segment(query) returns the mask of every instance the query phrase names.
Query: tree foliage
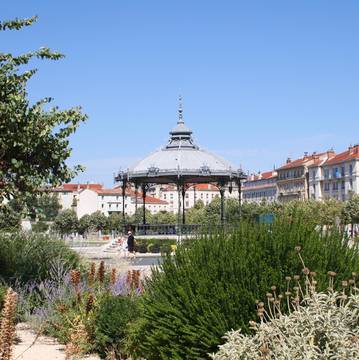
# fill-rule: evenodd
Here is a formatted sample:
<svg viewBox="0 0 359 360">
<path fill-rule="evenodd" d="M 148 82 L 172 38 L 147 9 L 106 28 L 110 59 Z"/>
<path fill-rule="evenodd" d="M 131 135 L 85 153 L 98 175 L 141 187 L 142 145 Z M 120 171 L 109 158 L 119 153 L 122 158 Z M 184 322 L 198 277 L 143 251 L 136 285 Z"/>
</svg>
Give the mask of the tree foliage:
<svg viewBox="0 0 359 360">
<path fill-rule="evenodd" d="M 63 182 L 70 181 L 81 168 L 79 165 L 72 169 L 65 163 L 71 153 L 69 145 L 69 136 L 76 131 L 80 123 L 87 119 L 78 107 L 65 110 L 60 110 L 56 107 L 49 108 L 52 98 L 44 98 L 31 105 L 26 89 L 28 82 L 38 70 L 29 68 L 32 59 L 60 60 L 64 56 L 45 47 L 38 50 L 16 56 L 9 53 L 0 52 L 0 203 L 6 198 L 17 197 L 21 195 L 38 192 L 40 187 L 46 184 L 57 185 Z M 0 22 L 0 31 L 9 30 L 19 30 L 34 23 L 38 19 L 34 17 L 27 19 L 17 19 L 10 21 Z M 26 69 L 22 72 L 23 65 Z"/>
<path fill-rule="evenodd" d="M 58 198 L 57 194 L 50 193 L 44 193 L 37 194 L 32 196 L 26 200 L 26 205 L 29 213 L 32 218 L 41 221 L 53 221 L 59 213 L 61 209 L 61 205 Z"/>
<path fill-rule="evenodd" d="M 72 233 L 77 232 L 78 226 L 78 221 L 76 213 L 72 210 L 71 209 L 67 209 L 63 211 L 59 213 L 59 214 L 56 218 L 53 224 L 53 229 L 57 232 L 62 235 L 67 235 Z"/>
</svg>

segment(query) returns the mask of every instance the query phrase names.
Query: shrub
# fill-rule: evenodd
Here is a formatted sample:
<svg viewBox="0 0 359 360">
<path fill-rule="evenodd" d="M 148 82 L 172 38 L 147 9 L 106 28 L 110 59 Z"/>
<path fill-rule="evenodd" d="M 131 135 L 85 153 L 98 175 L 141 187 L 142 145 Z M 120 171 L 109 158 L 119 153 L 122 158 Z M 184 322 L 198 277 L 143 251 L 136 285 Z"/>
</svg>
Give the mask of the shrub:
<svg viewBox="0 0 359 360">
<path fill-rule="evenodd" d="M 191 242 L 190 248 L 182 245 L 178 247 L 175 257 L 166 257 L 159 270 L 154 268 L 151 279 L 147 280 L 144 296 L 144 320 L 142 326 L 140 346 L 141 355 L 147 359 L 200 359 L 207 358 L 209 353 L 213 353 L 222 342 L 222 335 L 232 329 L 242 328 L 244 332 L 248 332 L 248 322 L 255 317 L 255 300 L 261 297 L 271 285 L 284 283 L 284 278 L 289 274 L 300 274 L 301 268 L 293 248 L 299 244 L 303 246 L 303 254 L 311 270 L 324 274 L 328 268 L 341 274 L 343 278 L 348 277 L 352 270 L 359 270 L 358 246 L 348 247 L 348 241 L 341 232 L 334 228 L 326 232 L 318 230 L 314 224 L 301 222 L 300 218 L 289 216 L 282 216 L 271 226 L 243 222 L 240 229 L 227 233 L 212 234 Z M 318 277 L 318 282 L 324 284 L 326 280 L 324 275 Z"/>
<path fill-rule="evenodd" d="M 268 322 L 253 325 L 256 334 L 252 336 L 242 334 L 240 330 L 227 333 L 226 337 L 227 343 L 221 346 L 219 352 L 211 358 L 215 360 L 235 360 L 244 359 L 248 360 L 267 359 L 340 359 L 353 360 L 358 358 L 358 342 L 359 334 L 358 319 L 359 297 L 358 293 L 350 294 L 347 300 L 343 300 L 343 293 L 329 292 L 331 293 L 315 293 L 304 301 L 301 305 L 297 306 L 295 311 L 286 316 L 282 314 Z"/>
<path fill-rule="evenodd" d="M 55 263 L 61 262 L 62 266 L 69 269 L 76 267 L 79 263 L 79 256 L 60 240 L 49 237 L 51 236 L 36 234 L 28 234 L 19 232 L 14 234 L 10 234 L 0 233 L 0 240 L 1 244 L 0 251 L 0 276 L 5 282 L 12 283 L 16 282 L 24 283 L 32 281 L 51 280 L 53 275 L 52 270 Z"/>
<path fill-rule="evenodd" d="M 35 222 L 37 223 L 32 224 L 32 231 L 38 233 L 44 233 L 49 229 L 49 225 L 45 222 L 41 221 Z"/>
<path fill-rule="evenodd" d="M 141 253 L 145 253 L 149 252 L 154 253 L 159 253 L 159 252 L 163 253 L 167 252 L 169 246 L 170 247 L 176 245 L 176 240 L 174 239 L 159 239 L 154 238 L 150 239 L 136 239 L 135 242 L 135 251 Z"/>
<path fill-rule="evenodd" d="M 119 357 L 124 354 L 125 349 L 124 344 L 124 340 L 127 333 L 127 328 L 129 323 L 138 317 L 139 311 L 138 300 L 136 297 L 116 296 L 108 295 L 101 300 L 95 321 L 96 325 L 95 336 L 95 348 L 103 359 L 111 350 Z"/>
</svg>

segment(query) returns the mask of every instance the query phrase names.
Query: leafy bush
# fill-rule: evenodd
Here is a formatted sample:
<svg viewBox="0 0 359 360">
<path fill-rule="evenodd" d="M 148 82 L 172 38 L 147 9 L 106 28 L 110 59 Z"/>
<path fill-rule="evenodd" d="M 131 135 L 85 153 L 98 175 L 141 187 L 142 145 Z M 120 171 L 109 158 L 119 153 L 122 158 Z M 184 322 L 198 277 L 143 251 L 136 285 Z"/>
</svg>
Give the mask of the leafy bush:
<svg viewBox="0 0 359 360">
<path fill-rule="evenodd" d="M 79 256 L 60 240 L 52 238 L 46 235 L 34 234 L 28 234 L 19 232 L 11 234 L 0 233 L 0 240 L 1 244 L 0 251 L 0 276 L 5 282 L 10 283 L 18 282 L 25 283 L 32 281 L 51 280 L 53 275 L 51 271 L 55 263 L 61 262 L 64 268 L 70 269 L 79 265 Z"/>
<path fill-rule="evenodd" d="M 113 350 L 118 358 L 124 353 L 124 346 L 123 341 L 127 333 L 127 327 L 129 323 L 138 317 L 139 312 L 138 301 L 136 297 L 116 296 L 112 296 L 111 295 L 103 298 L 99 305 L 99 309 L 95 320 L 96 324 L 95 339 L 95 348 L 102 357 L 105 357 L 108 352 Z"/>
<path fill-rule="evenodd" d="M 136 252 L 143 253 L 148 253 L 146 252 L 155 253 L 164 253 L 168 252 L 169 247 L 176 245 L 176 240 L 174 239 L 158 239 L 152 238 L 154 239 L 136 239 L 135 250 Z"/>
<path fill-rule="evenodd" d="M 35 222 L 37 223 L 32 224 L 32 231 L 38 233 L 42 233 L 46 232 L 49 228 L 49 225 L 45 222 L 41 221 Z"/>
<path fill-rule="evenodd" d="M 222 335 L 232 329 L 242 328 L 245 334 L 248 330 L 248 322 L 255 317 L 255 300 L 261 297 L 271 285 L 284 283 L 285 276 L 292 274 L 300 274 L 302 269 L 292 249 L 297 245 L 302 245 L 304 256 L 311 270 L 324 275 L 328 268 L 341 274 L 344 279 L 353 271 L 359 270 L 358 246 L 348 247 L 348 241 L 341 232 L 334 228 L 325 232 L 318 229 L 310 222 L 301 222 L 300 217 L 282 216 L 271 226 L 243 222 L 240 229 L 227 233 L 221 233 L 204 236 L 196 241 L 192 241 L 190 247 L 179 246 L 174 257 L 167 256 L 160 269 L 153 271 L 152 278 L 148 280 L 143 298 L 144 304 L 144 320 L 142 324 L 140 347 L 141 355 L 147 359 L 200 359 L 207 358 L 209 353 L 213 353 L 222 342 Z M 324 284 L 327 278 L 318 275 L 318 282 Z"/>
<path fill-rule="evenodd" d="M 295 311 L 286 316 L 282 314 L 268 322 L 263 322 L 254 325 L 255 336 L 247 336 L 238 331 L 231 331 L 226 336 L 227 344 L 221 345 L 218 353 L 211 357 L 215 360 L 237 360 L 244 359 L 248 360 L 267 359 L 341 359 L 353 360 L 358 358 L 358 342 L 359 334 L 358 319 L 359 297 L 358 293 L 350 294 L 347 300 L 343 300 L 343 293 L 331 293 L 315 293 L 302 304 L 297 307 Z"/>
</svg>

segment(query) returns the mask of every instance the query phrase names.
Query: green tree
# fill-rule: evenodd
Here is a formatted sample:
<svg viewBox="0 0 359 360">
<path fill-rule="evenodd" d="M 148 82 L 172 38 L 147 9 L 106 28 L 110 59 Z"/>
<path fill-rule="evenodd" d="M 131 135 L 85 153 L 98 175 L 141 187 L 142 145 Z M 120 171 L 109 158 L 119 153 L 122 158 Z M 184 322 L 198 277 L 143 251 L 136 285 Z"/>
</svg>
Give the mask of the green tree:
<svg viewBox="0 0 359 360">
<path fill-rule="evenodd" d="M 96 211 L 90 215 L 92 228 L 96 230 L 97 231 L 103 231 L 108 229 L 108 224 L 109 226 L 108 219 L 101 211 Z"/>
<path fill-rule="evenodd" d="M 59 202 L 58 196 L 56 194 L 46 193 L 40 193 L 42 194 L 32 196 L 26 200 L 26 205 L 28 209 L 30 216 L 34 219 L 36 218 L 41 221 L 53 221 L 59 213 L 61 206 Z"/>
<path fill-rule="evenodd" d="M 8 203 L 1 206 L 0 207 L 0 229 L 4 231 L 11 231 L 18 230 L 20 229 L 23 207 L 17 200 L 13 199 L 8 202 Z"/>
<path fill-rule="evenodd" d="M 85 235 L 91 231 L 92 229 L 92 219 L 90 215 L 86 214 L 80 218 L 78 222 L 78 227 L 77 229 L 80 235 Z"/>
<path fill-rule="evenodd" d="M 177 220 L 177 218 L 176 214 L 165 211 L 161 211 L 156 214 L 152 215 L 152 223 L 155 224 L 175 224 Z"/>
<path fill-rule="evenodd" d="M 359 195 L 353 195 L 353 197 L 345 203 L 345 204 L 342 211 L 343 219 L 346 225 L 347 224 L 351 224 L 351 228 L 352 236 L 354 236 L 354 225 L 359 223 Z"/>
<path fill-rule="evenodd" d="M 56 107 L 45 109 L 52 99 L 46 98 L 40 100 L 33 104 L 30 103 L 26 89 L 28 82 L 38 69 L 29 69 L 29 64 L 32 59 L 42 59 L 57 60 L 63 58 L 62 54 L 54 52 L 47 48 L 40 48 L 39 50 L 16 56 L 9 53 L 0 53 L 0 203 L 6 198 L 17 197 L 38 192 L 41 186 L 48 184 L 52 186 L 65 182 L 70 181 L 81 168 L 79 165 L 72 169 L 65 163 L 71 153 L 69 145 L 69 137 L 86 118 L 79 108 L 73 108 L 66 110 L 60 110 Z M 31 25 L 37 20 L 36 16 L 28 19 L 16 19 L 12 21 L 0 22 L 0 31 L 9 30 L 17 30 Z M 22 66 L 26 66 L 25 70 L 21 70 Z"/>
<path fill-rule="evenodd" d="M 107 220 L 108 220 L 108 229 L 112 231 L 121 231 L 123 228 L 123 218 L 122 213 L 119 213 L 115 212 L 110 214 Z"/>
<path fill-rule="evenodd" d="M 53 225 L 53 229 L 62 235 L 67 235 L 76 232 L 78 228 L 78 221 L 76 213 L 72 210 L 71 209 L 67 209 L 61 212 L 60 212 L 58 216 L 56 217 Z"/>
<path fill-rule="evenodd" d="M 143 206 L 140 206 L 134 214 L 129 218 L 129 222 L 132 223 L 140 223 L 141 225 L 143 218 Z M 152 222 L 152 213 L 147 209 L 145 209 L 146 218 L 146 222 L 147 224 L 151 224 Z"/>
</svg>

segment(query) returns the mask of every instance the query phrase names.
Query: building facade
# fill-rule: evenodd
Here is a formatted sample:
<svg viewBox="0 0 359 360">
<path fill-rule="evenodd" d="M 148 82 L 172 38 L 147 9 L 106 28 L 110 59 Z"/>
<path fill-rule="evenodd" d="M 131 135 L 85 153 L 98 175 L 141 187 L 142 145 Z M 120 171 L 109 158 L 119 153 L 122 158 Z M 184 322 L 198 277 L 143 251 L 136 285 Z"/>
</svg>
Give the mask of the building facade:
<svg viewBox="0 0 359 360">
<path fill-rule="evenodd" d="M 248 177 L 248 180 L 243 183 L 242 190 L 242 201 L 250 203 L 263 203 L 261 202 L 272 203 L 277 200 L 277 179 L 278 175 L 276 171 L 270 171 L 268 172 L 260 173 L 257 175 L 252 175 Z"/>
<path fill-rule="evenodd" d="M 123 205 L 122 188 L 105 189 L 101 184 L 64 184 L 63 186 L 53 189 L 52 191 L 58 194 L 59 201 L 63 209 L 73 209 L 79 218 L 87 214 L 91 214 L 97 211 L 100 211 L 107 216 L 113 213 L 122 213 Z M 142 195 L 140 192 L 136 195 L 133 189 L 128 189 L 124 198 L 125 200 L 124 205 L 126 215 L 133 215 L 136 210 L 136 206 L 141 207 L 143 203 Z M 146 209 L 155 214 L 161 211 L 168 211 L 168 203 L 160 199 L 150 196 L 146 196 Z"/>
<path fill-rule="evenodd" d="M 333 156 L 334 156 L 334 152 L 331 150 L 324 153 L 313 153 L 312 155 L 304 154 L 303 158 L 294 160 L 288 159 L 285 165 L 277 169 L 278 176 L 277 181 L 278 201 L 283 202 L 288 202 L 292 200 L 306 200 L 310 198 L 309 177 L 309 168 L 314 165 L 318 166 L 323 162 Z"/>
<path fill-rule="evenodd" d="M 319 200 L 333 199 L 343 201 L 349 200 L 353 194 L 359 194 L 359 145 L 358 145 L 348 147 L 348 150 L 338 154 L 333 154 L 325 161 L 317 166 L 310 167 L 309 174 L 309 182 L 311 198 Z"/>
</svg>

